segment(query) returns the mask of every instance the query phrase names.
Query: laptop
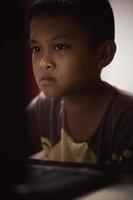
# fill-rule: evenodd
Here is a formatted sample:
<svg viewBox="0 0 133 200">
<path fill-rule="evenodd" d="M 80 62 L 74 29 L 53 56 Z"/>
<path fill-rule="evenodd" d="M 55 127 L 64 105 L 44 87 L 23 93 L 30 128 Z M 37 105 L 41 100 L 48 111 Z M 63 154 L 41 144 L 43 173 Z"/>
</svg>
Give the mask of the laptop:
<svg viewBox="0 0 133 200">
<path fill-rule="evenodd" d="M 43 199 L 72 199 L 80 196 L 84 194 L 89 193 L 96 190 L 109 185 L 113 183 L 113 182 L 117 180 L 118 176 L 117 170 L 114 170 L 108 167 L 90 165 L 86 164 L 78 163 L 65 162 L 51 161 L 33 160 L 29 159 L 25 165 L 25 175 L 22 180 L 20 180 L 15 184 L 13 185 L 12 190 L 15 196 L 19 199 L 38 199 L 36 200 Z"/>
</svg>

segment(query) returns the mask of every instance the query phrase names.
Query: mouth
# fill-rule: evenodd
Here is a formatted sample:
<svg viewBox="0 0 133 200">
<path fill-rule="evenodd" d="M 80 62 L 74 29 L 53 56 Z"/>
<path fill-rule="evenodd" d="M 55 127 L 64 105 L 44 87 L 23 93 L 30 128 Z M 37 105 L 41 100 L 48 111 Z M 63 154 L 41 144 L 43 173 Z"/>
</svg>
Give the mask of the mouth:
<svg viewBox="0 0 133 200">
<path fill-rule="evenodd" d="M 47 86 L 55 83 L 56 81 L 56 79 L 52 77 L 44 77 L 40 79 L 40 84 L 43 85 L 47 85 Z"/>
</svg>

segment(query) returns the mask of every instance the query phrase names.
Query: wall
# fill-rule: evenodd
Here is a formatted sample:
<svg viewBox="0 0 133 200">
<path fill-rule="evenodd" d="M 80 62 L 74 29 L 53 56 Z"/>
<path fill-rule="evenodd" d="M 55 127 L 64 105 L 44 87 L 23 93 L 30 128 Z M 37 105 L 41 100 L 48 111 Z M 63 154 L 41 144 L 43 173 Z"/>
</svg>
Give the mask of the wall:
<svg viewBox="0 0 133 200">
<path fill-rule="evenodd" d="M 116 34 L 117 52 L 113 61 L 108 67 L 104 69 L 102 74 L 102 78 L 110 83 L 111 83 L 119 88 L 120 88 L 133 92 L 133 49 L 132 51 L 133 45 L 133 0 L 110 0 L 114 13 L 115 17 L 116 30 Z"/>
</svg>

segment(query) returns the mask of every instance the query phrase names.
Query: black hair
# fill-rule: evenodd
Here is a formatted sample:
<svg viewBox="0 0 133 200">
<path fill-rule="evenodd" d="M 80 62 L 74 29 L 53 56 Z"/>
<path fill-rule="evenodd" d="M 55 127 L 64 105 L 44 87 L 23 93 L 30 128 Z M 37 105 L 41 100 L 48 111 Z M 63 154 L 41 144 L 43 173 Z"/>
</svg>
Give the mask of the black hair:
<svg viewBox="0 0 133 200">
<path fill-rule="evenodd" d="M 80 24 L 84 26 L 88 32 L 88 34 L 91 38 L 91 40 L 94 45 L 98 45 L 102 43 L 107 40 L 114 40 L 115 36 L 114 14 L 113 13 L 112 8 L 108 0 L 36 0 L 32 5 L 29 11 L 29 19 L 31 22 L 33 18 L 38 15 L 48 15 L 59 16 L 63 14 L 65 14 L 72 17 L 77 20 Z"/>
</svg>

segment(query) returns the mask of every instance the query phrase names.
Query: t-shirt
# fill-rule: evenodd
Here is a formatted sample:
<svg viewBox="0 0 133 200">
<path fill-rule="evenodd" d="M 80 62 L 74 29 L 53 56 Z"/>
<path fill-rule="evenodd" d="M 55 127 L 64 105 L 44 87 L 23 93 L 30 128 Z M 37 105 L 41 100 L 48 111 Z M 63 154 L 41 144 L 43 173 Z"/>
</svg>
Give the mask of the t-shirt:
<svg viewBox="0 0 133 200">
<path fill-rule="evenodd" d="M 28 115 L 27 122 L 28 127 L 27 130 L 29 135 L 28 154 L 29 155 L 36 153 L 44 149 L 47 161 L 48 160 L 78 162 L 83 163 L 103 165 L 111 165 L 121 167 L 127 167 L 133 165 L 133 95 L 127 92 L 118 89 L 108 106 L 99 126 L 93 136 L 87 140 L 83 142 L 75 142 L 73 138 L 63 129 L 62 122 L 62 108 L 63 104 L 60 98 L 48 98 L 42 93 L 35 97 L 28 107 L 27 110 Z"/>
</svg>

